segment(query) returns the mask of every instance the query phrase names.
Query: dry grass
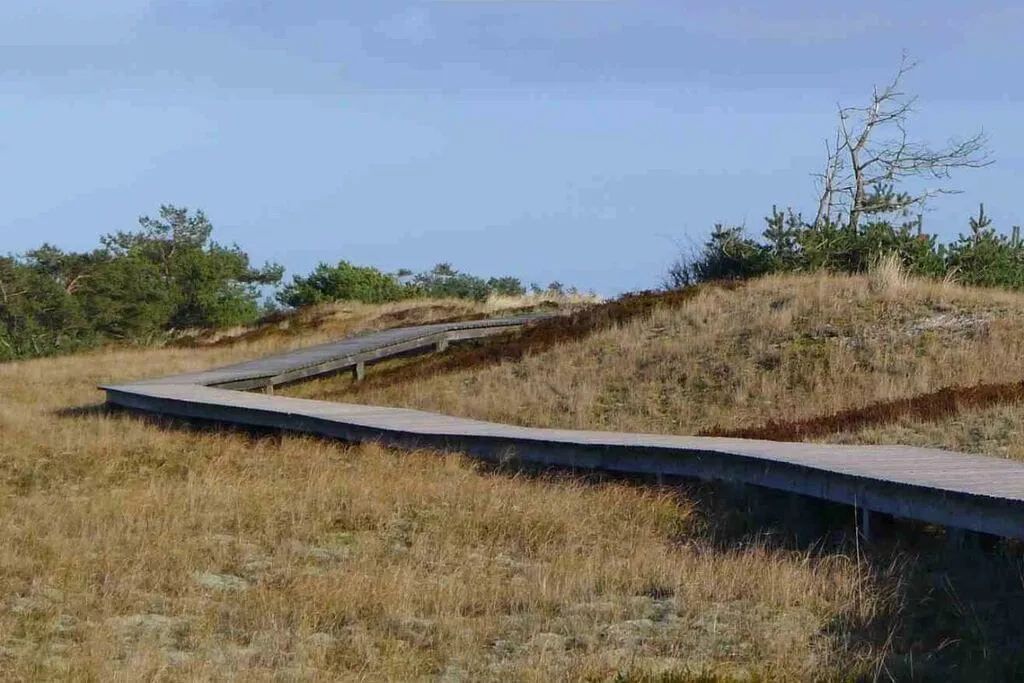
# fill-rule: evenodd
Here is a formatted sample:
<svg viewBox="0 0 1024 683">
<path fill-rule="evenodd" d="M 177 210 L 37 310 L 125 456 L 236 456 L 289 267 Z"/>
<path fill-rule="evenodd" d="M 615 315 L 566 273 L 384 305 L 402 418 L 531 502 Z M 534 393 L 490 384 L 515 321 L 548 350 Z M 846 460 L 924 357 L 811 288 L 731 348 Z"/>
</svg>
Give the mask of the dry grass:
<svg viewBox="0 0 1024 683">
<path fill-rule="evenodd" d="M 899 253 L 880 254 L 871 265 L 868 272 L 869 290 L 882 296 L 897 297 L 905 295 L 913 282 L 902 263 Z"/>
<path fill-rule="evenodd" d="M 387 372 L 358 389 L 342 379 L 313 382 L 292 390 L 298 395 L 419 408 L 474 418 L 540 426 L 677 433 L 748 427 L 780 420 L 802 420 L 919 396 L 951 387 L 1024 381 L 1024 295 L 909 278 L 892 262 L 882 261 L 866 277 L 773 277 L 754 282 L 737 291 L 710 288 L 683 305 L 667 306 L 607 330 L 499 365 L 469 367 L 413 382 L 387 384 Z M 913 547 L 909 568 L 901 572 L 900 617 L 882 620 L 891 637 L 873 641 L 873 653 L 889 652 L 878 675 L 931 680 L 1011 680 L 1023 674 L 1019 613 L 1024 607 L 1024 584 L 1014 555 L 980 558 L 926 544 Z M 965 411 L 956 418 L 936 423 L 905 418 L 898 424 L 831 436 L 831 440 L 865 443 L 915 443 L 1016 458 L 1024 456 L 1016 443 L 1024 413 L 1012 403 Z M 902 528 L 894 537 L 899 544 L 917 535 L 919 530 Z M 874 563 L 888 563 L 886 554 L 875 552 Z"/>
<path fill-rule="evenodd" d="M 842 546 L 835 552 L 789 550 L 758 535 L 735 535 L 719 523 L 723 510 L 701 492 L 489 472 L 458 456 L 350 447 L 320 440 L 201 430 L 81 407 L 101 402 L 96 384 L 212 367 L 343 334 L 453 315 L 450 309 L 356 309 L 300 334 L 237 335 L 228 343 L 156 350 L 110 350 L 79 356 L 0 365 L 0 669 L 10 680 L 643 680 L 684 680 L 697 672 L 775 680 L 924 677 L 946 680 L 995 680 L 1019 672 L 1019 617 L 1024 601 L 1017 566 L 987 559 L 953 572 L 963 558 L 936 554 L 918 560 Z M 866 278 L 779 278 L 753 283 L 741 293 L 709 290 L 676 310 L 664 310 L 516 363 L 440 377 L 359 397 L 515 422 L 664 431 L 696 430 L 715 423 L 747 424 L 789 413 L 804 415 L 910 393 L 945 383 L 1005 379 L 1021 367 L 1023 298 L 909 281 L 902 296 L 881 296 Z"/>
<path fill-rule="evenodd" d="M 966 411 L 939 422 L 908 418 L 899 420 L 892 424 L 871 427 L 856 431 L 843 431 L 831 435 L 821 441 L 836 443 L 867 444 L 898 444 L 942 448 L 962 452 L 995 456 L 1024 461 L 1024 404 L 1015 402 L 1010 404 Z"/>
<path fill-rule="evenodd" d="M 491 295 L 484 304 L 485 310 L 499 312 L 511 309 L 529 308 L 548 304 L 562 306 L 572 306 L 598 304 L 605 300 L 601 297 L 592 293 L 562 293 L 554 291 L 548 291 L 513 297 L 513 296 Z"/>
<path fill-rule="evenodd" d="M 417 408 L 468 417 L 536 426 L 685 434 L 758 425 L 777 418 L 802 419 L 917 395 L 944 387 L 1024 378 L 1024 296 L 904 278 L 897 271 L 861 277 L 772 277 L 750 283 L 739 291 L 708 289 L 680 307 L 656 309 L 652 314 L 587 338 L 501 365 L 444 374 L 412 384 L 375 384 L 355 393 L 345 378 L 321 380 L 293 388 L 295 395 Z"/>
<path fill-rule="evenodd" d="M 325 304 L 288 312 L 253 325 L 213 330 L 181 330 L 172 341 L 171 346 L 198 347 L 249 344 L 261 340 L 273 339 L 272 345 L 280 345 L 280 339 L 291 338 L 302 346 L 344 337 L 359 331 L 369 331 L 458 319 L 472 319 L 511 314 L 542 308 L 571 310 L 601 302 L 600 296 L 585 294 L 563 294 L 548 292 L 515 297 L 493 296 L 482 302 L 459 299 L 412 299 L 387 304 L 371 305 L 358 302 L 342 302 Z"/>
<path fill-rule="evenodd" d="M 370 305 L 357 302 L 341 302 L 324 304 L 287 312 L 251 326 L 242 326 L 212 330 L 200 329 L 180 331 L 176 340 L 179 345 L 202 347 L 250 341 L 258 337 L 275 337 L 302 334 L 304 344 L 308 344 L 311 335 L 321 335 L 332 338 L 351 334 L 356 330 L 371 330 L 383 327 L 425 323 L 438 319 L 486 313 L 486 306 L 467 300 L 424 300 L 404 301 L 380 305 Z"/>
<path fill-rule="evenodd" d="M 216 366 L 318 338 L 268 337 L 246 343 L 197 349 L 109 350 L 78 356 L 0 365 L 0 641 L 0 673 L 8 680 L 437 680 L 608 680 L 621 673 L 713 671 L 722 676 L 754 672 L 770 678 L 806 679 L 871 669 L 884 648 L 857 635 L 894 608 L 893 595 L 861 562 L 750 545 L 721 548 L 706 537 L 692 503 L 673 494 L 619 483 L 594 484 L 484 472 L 460 457 L 357 448 L 297 437 L 265 437 L 181 428 L 117 413 L 77 409 L 99 403 L 98 383 Z M 378 315 L 349 329 L 376 325 Z"/>
</svg>

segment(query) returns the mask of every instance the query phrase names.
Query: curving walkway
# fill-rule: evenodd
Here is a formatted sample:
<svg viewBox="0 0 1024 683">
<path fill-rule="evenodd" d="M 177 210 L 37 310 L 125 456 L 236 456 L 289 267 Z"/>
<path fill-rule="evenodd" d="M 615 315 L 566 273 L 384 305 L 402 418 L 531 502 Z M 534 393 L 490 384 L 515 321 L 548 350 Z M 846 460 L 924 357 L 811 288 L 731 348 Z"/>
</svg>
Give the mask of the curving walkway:
<svg viewBox="0 0 1024 683">
<path fill-rule="evenodd" d="M 847 446 L 734 439 L 531 428 L 485 422 L 405 409 L 369 406 L 273 396 L 273 386 L 346 370 L 361 378 L 367 363 L 429 348 L 444 350 L 449 342 L 500 334 L 551 316 L 544 314 L 474 322 L 433 324 L 372 333 L 252 361 L 196 373 L 104 386 L 109 404 L 164 415 L 211 420 L 314 434 L 356 443 L 371 441 L 394 447 L 456 451 L 491 460 L 515 459 L 527 463 L 627 473 L 692 477 L 760 486 L 855 506 L 861 510 L 863 529 L 870 528 L 872 513 L 880 512 L 966 530 L 1024 539 L 1024 463 L 933 449 L 894 446 Z M 262 388 L 265 394 L 241 391 Z"/>
</svg>

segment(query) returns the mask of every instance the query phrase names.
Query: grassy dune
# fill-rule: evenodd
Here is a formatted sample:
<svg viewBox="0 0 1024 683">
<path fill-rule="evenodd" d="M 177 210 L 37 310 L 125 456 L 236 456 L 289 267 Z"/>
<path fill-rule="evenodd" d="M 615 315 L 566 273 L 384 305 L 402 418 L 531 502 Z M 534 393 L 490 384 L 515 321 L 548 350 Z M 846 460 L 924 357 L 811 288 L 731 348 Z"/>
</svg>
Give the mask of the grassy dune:
<svg viewBox="0 0 1024 683">
<path fill-rule="evenodd" d="M 508 362 L 457 369 L 411 383 L 390 381 L 388 369 L 372 370 L 365 386 L 355 386 L 344 376 L 293 386 L 292 395 L 414 408 L 474 418 L 534 426 L 682 434 L 721 432 L 758 426 L 776 420 L 798 420 L 825 416 L 952 387 L 1024 379 L 1024 295 L 907 279 L 882 272 L 868 277 L 771 277 L 731 290 L 707 288 L 687 302 L 656 308 L 653 312 L 591 335 Z M 1000 428 L 986 427 L 986 438 L 958 437 L 926 421 L 904 419 L 899 431 L 878 429 L 827 437 L 846 441 L 895 442 L 951 446 L 1022 457 L 1016 438 L 1021 432 L 1020 409 L 1012 405 L 1000 409 Z"/>
<path fill-rule="evenodd" d="M 404 453 L 303 438 L 210 430 L 101 410 L 97 383 L 196 370 L 389 325 L 487 312 L 480 308 L 418 303 L 408 307 L 333 307 L 282 329 L 269 326 L 161 350 L 109 350 L 78 356 L 0 365 L 0 652 L 0 677 L 12 680 L 696 680 L 844 680 L 918 677 L 992 681 L 1021 670 L 1019 619 L 1024 599 L 1016 561 L 861 548 L 853 540 L 830 547 L 794 546 L 765 526 L 731 527 L 736 502 L 713 488 L 675 489 L 488 470 L 461 457 L 432 453 Z M 780 378 L 792 367 L 825 367 L 784 350 L 800 319 L 817 311 L 848 317 L 851 334 L 880 311 L 891 335 L 929 312 L 928 305 L 875 296 L 865 280 L 789 280 L 755 282 L 745 296 L 711 290 L 671 310 L 658 310 L 592 336 L 582 344 L 550 347 L 556 366 L 530 355 L 520 363 L 477 368 L 406 386 L 368 385 L 359 400 L 383 400 L 497 419 L 538 423 L 675 430 L 773 416 L 776 412 L 750 398 L 757 387 L 802 390 L 799 382 L 755 380 L 746 355 L 778 353 Z M 985 333 L 938 331 L 932 343 L 952 356 L 971 344 L 1008 364 L 1019 300 L 953 289 L 945 304 L 993 313 Z M 687 373 L 720 356 L 733 373 L 697 389 Z M 920 375 L 935 383 L 956 368 L 930 361 Z M 707 407 L 672 417 L 670 412 L 702 396 Z M 756 340 L 758 326 L 777 319 L 764 336 L 780 346 Z M 634 390 L 608 392 L 632 374 Z M 893 352 L 898 368 L 922 362 Z M 859 399 L 845 395 L 826 398 L 838 407 Z M 501 389 L 509 405 L 501 406 L 487 395 Z M 850 299 L 846 304 L 829 303 L 838 291 Z M 996 373 L 978 362 L 978 378 Z M 912 390 L 894 379 L 891 393 Z"/>
<path fill-rule="evenodd" d="M 459 457 L 358 448 L 309 439 L 203 430 L 98 409 L 101 382 L 210 367 L 318 339 L 316 333 L 307 338 L 265 334 L 247 343 L 155 350 L 109 350 L 78 356 L 0 365 L 0 674 L 5 679 L 130 680 L 603 680 L 673 672 L 681 678 L 697 672 L 791 678 L 850 671 L 871 671 L 882 651 L 874 643 L 848 637 L 892 612 L 894 584 L 862 562 L 754 545 L 720 548 L 707 537 L 692 501 L 676 493 L 614 482 L 594 483 L 488 472 Z M 381 315 L 359 310 L 361 317 L 339 321 L 349 333 L 378 326 Z"/>
</svg>

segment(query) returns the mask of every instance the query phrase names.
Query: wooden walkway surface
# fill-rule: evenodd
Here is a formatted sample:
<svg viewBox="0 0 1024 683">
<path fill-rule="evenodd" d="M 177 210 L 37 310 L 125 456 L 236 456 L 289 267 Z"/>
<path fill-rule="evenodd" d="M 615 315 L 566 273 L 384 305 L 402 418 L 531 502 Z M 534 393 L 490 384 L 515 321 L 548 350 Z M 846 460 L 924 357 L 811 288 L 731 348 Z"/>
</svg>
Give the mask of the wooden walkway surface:
<svg viewBox="0 0 1024 683">
<path fill-rule="evenodd" d="M 147 412 L 315 434 L 355 443 L 372 441 L 403 448 L 428 448 L 463 452 L 490 460 L 513 459 L 527 463 L 627 473 L 692 477 L 760 486 L 856 506 L 866 514 L 880 512 L 966 530 L 1024 539 L 1024 464 L 1002 459 L 931 449 L 898 446 L 847 446 L 701 437 L 529 428 L 458 418 L 419 411 L 282 397 L 237 390 L 272 386 L 348 369 L 403 353 L 431 347 L 443 349 L 448 342 L 503 333 L 538 321 L 547 315 L 419 326 L 374 333 L 203 372 L 103 387 L 109 404 Z"/>
</svg>

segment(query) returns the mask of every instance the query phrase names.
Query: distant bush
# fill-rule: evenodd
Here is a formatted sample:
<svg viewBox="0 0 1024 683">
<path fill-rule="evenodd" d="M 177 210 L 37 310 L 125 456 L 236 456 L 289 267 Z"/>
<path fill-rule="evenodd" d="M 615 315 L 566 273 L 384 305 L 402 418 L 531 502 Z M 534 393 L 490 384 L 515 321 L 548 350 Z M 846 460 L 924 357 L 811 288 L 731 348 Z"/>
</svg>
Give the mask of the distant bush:
<svg viewBox="0 0 1024 683">
<path fill-rule="evenodd" d="M 457 298 L 481 301 L 486 300 L 490 295 L 519 296 L 524 295 L 526 291 L 519 279 L 511 276 L 484 278 L 455 270 L 449 263 L 439 263 L 432 270 L 413 275 L 408 284 L 414 296 L 423 296 L 431 298 Z"/>
<path fill-rule="evenodd" d="M 728 227 L 717 223 L 702 250 L 689 257 L 680 257 L 670 268 L 668 274 L 668 285 L 677 289 L 705 281 L 745 279 L 760 276 L 772 270 L 770 255 L 766 246 L 747 236 L 742 227 Z"/>
<path fill-rule="evenodd" d="M 395 301 L 409 297 L 408 289 L 393 276 L 382 272 L 372 267 L 357 266 L 343 260 L 333 266 L 326 263 L 319 263 L 310 275 L 305 277 L 296 275 L 291 283 L 283 287 L 277 296 L 278 301 L 287 306 L 297 308 L 333 301 L 350 300 L 368 303 L 381 303 Z"/>
<path fill-rule="evenodd" d="M 948 273 L 962 284 L 985 286 L 997 286 L 1024 291 L 1024 245 L 1021 240 L 1020 227 L 1014 225 L 1010 235 L 999 234 L 991 226 L 991 220 L 985 215 L 983 205 L 977 218 L 970 218 L 970 234 L 960 234 L 957 240 L 946 248 L 944 255 Z"/>
<path fill-rule="evenodd" d="M 437 264 L 430 270 L 415 274 L 408 270 L 402 270 L 390 275 L 372 267 L 356 266 L 344 260 L 333 266 L 321 262 L 309 276 L 294 276 L 291 283 L 282 288 L 277 297 L 278 302 L 290 307 L 299 307 L 332 301 L 359 301 L 365 303 L 380 303 L 413 298 L 455 298 L 482 301 L 493 295 L 519 296 L 526 292 L 519 279 L 510 276 L 485 278 L 457 271 L 448 263 Z"/>
<path fill-rule="evenodd" d="M 1019 227 L 1013 227 L 1010 236 L 999 234 L 992 227 L 982 205 L 977 218 L 970 219 L 970 234 L 961 234 L 952 244 L 940 244 L 935 236 L 924 232 L 921 217 L 895 225 L 885 220 L 867 221 L 857 226 L 826 221 L 819 225 L 808 224 L 795 212 L 782 213 L 774 207 L 759 238 L 748 236 L 742 228 L 717 225 L 701 248 L 676 260 L 668 269 L 665 285 L 674 288 L 707 281 L 744 279 L 772 273 L 829 271 L 843 273 L 864 273 L 883 256 L 894 255 L 909 274 L 930 277 L 951 277 L 964 284 L 994 286 L 1024 290 L 1024 250 Z"/>
<path fill-rule="evenodd" d="M 138 231 L 113 233 L 102 237 L 100 247 L 85 253 L 65 252 L 49 244 L 19 256 L 0 257 L 0 360 L 65 353 L 89 348 L 108 341 L 148 343 L 174 329 L 189 327 L 213 327 L 253 322 L 259 315 L 259 286 L 276 284 L 284 270 L 275 264 L 252 268 L 248 255 L 237 246 L 226 247 L 211 240 L 213 227 L 202 212 L 162 205 L 159 218 L 140 217 Z"/>
</svg>

